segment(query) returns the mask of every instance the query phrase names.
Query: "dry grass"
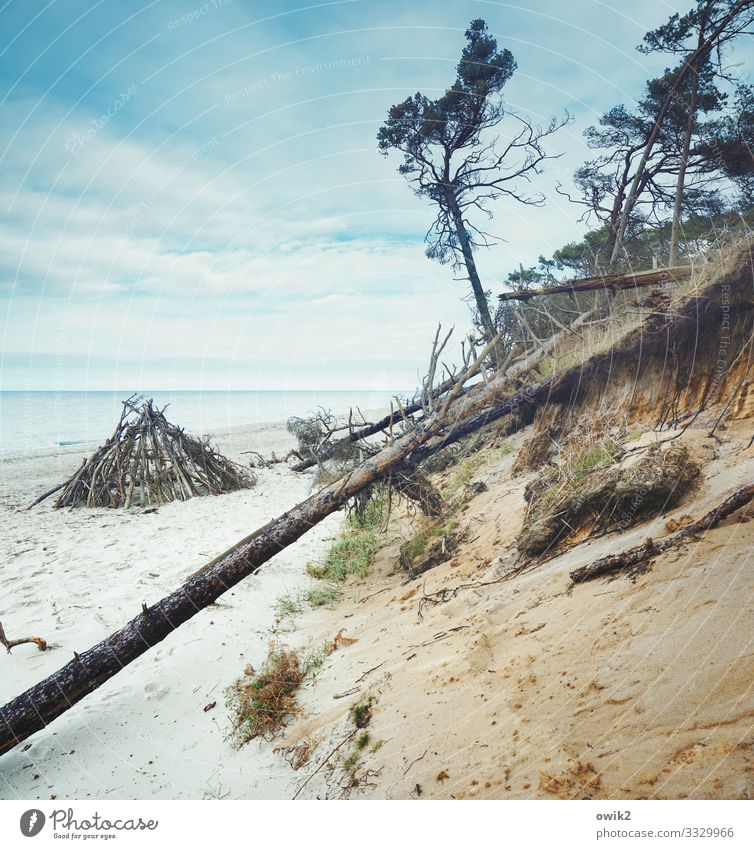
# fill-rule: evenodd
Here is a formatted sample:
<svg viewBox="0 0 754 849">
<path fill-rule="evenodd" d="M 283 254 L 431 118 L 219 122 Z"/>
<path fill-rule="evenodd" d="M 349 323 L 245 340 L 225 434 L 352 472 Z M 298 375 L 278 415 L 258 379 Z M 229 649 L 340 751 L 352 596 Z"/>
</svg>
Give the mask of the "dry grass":
<svg viewBox="0 0 754 849">
<path fill-rule="evenodd" d="M 283 648 L 271 647 L 267 660 L 258 673 L 250 664 L 245 668 L 243 677 L 234 683 L 229 691 L 228 704 L 232 711 L 235 737 L 240 745 L 259 737 L 269 740 L 285 725 L 287 720 L 296 710 L 295 694 L 306 674 L 306 669 L 296 651 Z"/>
<path fill-rule="evenodd" d="M 568 335 L 558 347 L 538 364 L 537 371 L 544 379 L 563 369 L 583 363 L 594 356 L 622 346 L 623 342 L 640 329 L 652 311 L 659 309 L 658 318 L 676 316 L 687 301 L 703 294 L 713 282 L 737 277 L 743 265 L 754 269 L 754 234 L 738 228 L 721 232 L 708 249 L 692 260 L 693 273 L 687 278 L 658 288 L 669 297 L 661 308 L 639 306 L 650 295 L 651 289 L 622 292 L 613 297 L 611 313 L 605 318 L 591 322 L 579 330 L 578 335 Z"/>
<path fill-rule="evenodd" d="M 303 657 L 301 652 L 272 644 L 269 649 L 267 659 L 258 672 L 250 664 L 245 668 L 243 677 L 237 680 L 228 690 L 226 704 L 231 710 L 233 721 L 233 734 L 238 744 L 242 745 L 258 737 L 271 740 L 297 711 L 296 692 L 305 681 L 315 682 L 328 657 L 337 650 L 354 644 L 358 639 L 345 636 L 345 629 L 341 629 L 332 640 L 328 640 Z"/>
</svg>

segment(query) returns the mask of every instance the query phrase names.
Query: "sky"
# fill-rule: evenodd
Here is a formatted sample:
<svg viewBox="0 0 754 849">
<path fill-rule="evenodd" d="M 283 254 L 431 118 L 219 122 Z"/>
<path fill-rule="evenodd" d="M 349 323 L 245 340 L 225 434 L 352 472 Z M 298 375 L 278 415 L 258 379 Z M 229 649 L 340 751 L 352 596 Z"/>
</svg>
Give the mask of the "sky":
<svg viewBox="0 0 754 849">
<path fill-rule="evenodd" d="M 302 0 L 123 0 L 0 0 L 0 389 L 114 389 L 410 389 L 418 383 L 438 321 L 462 338 L 471 320 L 464 282 L 424 255 L 423 237 L 434 216 L 426 201 L 415 197 L 396 171 L 397 159 L 379 156 L 374 138 L 390 106 L 418 90 L 436 97 L 451 84 L 469 20 L 482 16 L 499 43 L 513 53 L 519 67 L 504 91 L 506 106 L 542 122 L 567 110 L 575 120 L 548 143 L 553 159 L 534 186 L 548 197 L 543 209 L 498 201 L 490 228 L 503 241 L 478 256 L 484 285 L 501 292 L 507 273 L 583 234 L 578 211 L 554 191 L 588 155 L 581 131 L 615 103 L 633 104 L 645 80 L 665 67 L 667 60 L 635 51 L 643 34 L 689 3 L 652 0 L 534 0 L 521 5 L 480 0 L 343 0 L 306 5 Z M 502 139 L 515 125 L 502 122 Z"/>
</svg>

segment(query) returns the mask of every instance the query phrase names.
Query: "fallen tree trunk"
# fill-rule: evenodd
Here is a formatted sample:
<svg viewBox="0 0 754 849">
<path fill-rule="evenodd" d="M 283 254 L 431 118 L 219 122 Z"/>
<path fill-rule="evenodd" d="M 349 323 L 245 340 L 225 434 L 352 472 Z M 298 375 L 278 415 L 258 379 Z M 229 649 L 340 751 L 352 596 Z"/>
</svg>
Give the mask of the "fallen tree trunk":
<svg viewBox="0 0 754 849">
<path fill-rule="evenodd" d="M 309 529 L 340 508 L 351 498 L 398 467 L 422 444 L 436 435 L 446 426 L 449 404 L 457 398 L 463 384 L 477 372 L 489 352 L 491 342 L 481 353 L 475 364 L 464 373 L 438 410 L 337 481 L 310 497 L 240 542 L 195 574 L 179 588 L 152 606 L 143 605 L 140 613 L 118 631 L 72 660 L 62 668 L 0 708 L 0 755 L 43 728 L 198 613 L 246 577 L 254 573 L 269 559 L 304 535 Z M 469 415 L 481 410 L 494 398 L 496 381 L 492 380 L 471 402 L 466 398 L 464 402 Z"/>
<path fill-rule="evenodd" d="M 245 543 L 235 546 L 216 560 L 210 568 L 203 569 L 175 591 L 152 606 L 143 605 L 142 611 L 121 629 L 90 649 L 80 654 L 61 669 L 0 708 L 0 755 L 47 725 L 171 633 L 246 577 L 256 572 L 266 561 L 295 541 L 328 515 L 338 509 L 353 495 L 397 464 L 413 449 L 422 435 L 409 433 L 401 442 L 397 442 L 364 463 L 343 482 L 336 482 L 279 517 Z"/>
<path fill-rule="evenodd" d="M 577 569 L 570 573 L 571 580 L 576 584 L 591 580 L 597 577 L 636 567 L 693 536 L 715 527 L 719 522 L 749 503 L 754 499 L 754 484 L 750 484 L 737 491 L 715 508 L 700 519 L 687 525 L 674 535 L 658 542 L 648 539 L 644 544 L 617 554 L 606 556 L 592 563 Z"/>
<path fill-rule="evenodd" d="M 634 288 L 655 285 L 663 285 L 688 278 L 692 272 L 691 266 L 678 266 L 661 269 L 656 269 L 628 274 L 614 274 L 574 280 L 563 284 L 537 289 L 517 290 L 500 294 L 498 298 L 502 301 L 510 301 L 515 300 L 526 301 L 537 296 L 592 291 L 604 289 L 611 291 L 629 290 Z"/>
</svg>

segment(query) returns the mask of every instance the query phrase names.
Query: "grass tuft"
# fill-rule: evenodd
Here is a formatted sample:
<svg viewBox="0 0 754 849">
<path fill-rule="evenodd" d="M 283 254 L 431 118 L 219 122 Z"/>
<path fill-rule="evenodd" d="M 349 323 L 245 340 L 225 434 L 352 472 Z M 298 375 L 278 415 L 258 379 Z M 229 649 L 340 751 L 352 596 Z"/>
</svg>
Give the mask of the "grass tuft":
<svg viewBox="0 0 754 849">
<path fill-rule="evenodd" d="M 386 520 L 388 495 L 381 487 L 373 492 L 371 497 L 358 514 L 354 512 L 348 519 L 342 535 L 331 547 L 322 564 L 308 564 L 306 572 L 313 578 L 334 584 L 343 583 L 349 575 L 356 575 L 363 580 L 367 575 L 380 545 L 379 532 Z"/>
<path fill-rule="evenodd" d="M 276 603 L 278 619 L 283 619 L 291 617 L 301 613 L 303 609 L 299 599 L 288 594 L 278 598 Z"/>
<path fill-rule="evenodd" d="M 319 581 L 310 588 L 306 595 L 306 600 L 311 607 L 331 607 L 337 602 L 341 595 L 341 591 L 339 587 L 331 582 Z"/>
<path fill-rule="evenodd" d="M 368 697 L 363 701 L 352 705 L 349 710 L 349 715 L 353 724 L 359 729 L 365 728 L 371 720 L 373 712 L 372 710 L 374 702 L 373 697 Z"/>
</svg>

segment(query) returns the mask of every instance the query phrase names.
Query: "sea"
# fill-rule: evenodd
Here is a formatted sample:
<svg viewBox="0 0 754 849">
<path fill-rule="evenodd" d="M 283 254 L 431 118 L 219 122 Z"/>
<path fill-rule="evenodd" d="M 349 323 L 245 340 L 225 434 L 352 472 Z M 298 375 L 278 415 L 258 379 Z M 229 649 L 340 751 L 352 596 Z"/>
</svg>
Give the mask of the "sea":
<svg viewBox="0 0 754 849">
<path fill-rule="evenodd" d="M 337 415 L 347 414 L 350 407 L 359 408 L 364 412 L 389 408 L 391 398 L 412 393 L 389 390 L 213 391 L 168 390 L 137 393 L 152 400 L 161 408 L 167 406 L 165 414 L 168 420 L 195 435 L 209 435 L 241 426 L 261 426 L 286 422 L 291 415 L 303 417 L 322 406 Z M 95 442 L 100 444 L 112 434 L 122 409 L 122 402 L 132 393 L 120 391 L 18 391 L 2 390 L 0 394 L 0 454 L 31 453 L 57 447 Z"/>
</svg>

